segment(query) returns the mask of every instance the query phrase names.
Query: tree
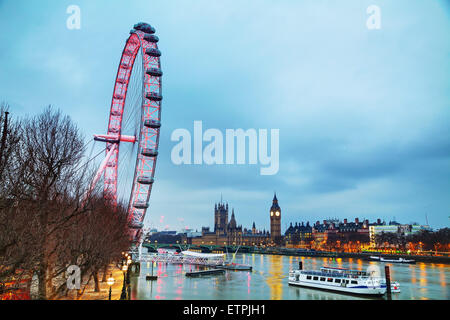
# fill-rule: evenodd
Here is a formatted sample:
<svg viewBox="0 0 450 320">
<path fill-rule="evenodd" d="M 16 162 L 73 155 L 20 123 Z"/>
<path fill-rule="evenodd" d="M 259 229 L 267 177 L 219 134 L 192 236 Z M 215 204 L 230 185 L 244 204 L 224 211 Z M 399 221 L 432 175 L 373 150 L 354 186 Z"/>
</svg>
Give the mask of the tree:
<svg viewBox="0 0 450 320">
<path fill-rule="evenodd" d="M 34 224 L 34 220 L 29 218 L 19 206 L 16 198 L 13 197 L 14 190 L 18 190 L 17 181 L 17 177 L 20 173 L 20 166 L 14 161 L 20 147 L 20 135 L 21 125 L 20 121 L 11 121 L 11 118 L 7 119 L 8 104 L 3 104 L 0 108 L 0 127 L 1 131 L 0 146 L 0 285 L 8 279 L 15 278 L 19 280 L 25 277 L 29 277 L 29 270 L 33 268 L 32 260 L 35 254 L 35 243 L 29 233 L 27 226 Z"/>
<path fill-rule="evenodd" d="M 93 175 L 93 170 L 82 163 L 85 147 L 82 136 L 74 123 L 60 112 L 49 107 L 42 113 L 33 117 L 28 117 L 20 121 L 9 121 L 5 137 L 1 148 L 3 155 L 0 159 L 0 170 L 4 170 L 0 177 L 0 284 L 12 277 L 25 276 L 30 277 L 35 271 L 39 280 L 39 299 L 54 298 L 67 292 L 65 279 L 67 267 L 73 264 L 80 266 L 84 282 L 89 281 L 93 276 L 98 288 L 98 273 L 100 269 L 119 259 L 122 251 L 126 251 L 131 246 L 128 234 L 126 209 L 120 205 L 115 206 L 103 199 L 98 187 L 91 192 L 88 198 L 84 196 Z M 2 110 L 1 125 L 5 118 Z"/>
</svg>

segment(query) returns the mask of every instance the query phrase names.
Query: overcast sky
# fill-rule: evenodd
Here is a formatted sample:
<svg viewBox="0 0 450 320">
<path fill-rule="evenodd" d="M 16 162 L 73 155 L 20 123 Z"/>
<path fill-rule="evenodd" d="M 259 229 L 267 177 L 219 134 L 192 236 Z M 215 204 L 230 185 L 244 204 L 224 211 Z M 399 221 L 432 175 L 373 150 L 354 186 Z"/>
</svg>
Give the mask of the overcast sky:
<svg viewBox="0 0 450 320">
<path fill-rule="evenodd" d="M 245 227 L 269 228 L 269 210 L 275 190 L 282 210 L 282 230 L 292 222 L 324 220 L 328 217 L 393 220 L 425 224 L 427 214 L 429 224 L 435 228 L 449 226 L 450 203 L 450 7 L 447 1 L 400 0 L 304 1 L 266 1 L 260 0 L 212 1 L 208 0 L 158 1 L 36 1 L 0 0 L 0 100 L 9 102 L 14 117 L 40 113 L 48 103 L 59 108 L 77 123 L 88 141 L 94 133 L 105 133 L 113 85 L 121 52 L 129 31 L 136 22 L 146 21 L 156 28 L 162 53 L 163 91 L 162 128 L 156 178 L 146 219 L 146 226 L 178 230 L 186 226 L 196 229 L 213 225 L 214 204 L 222 197 L 234 208 L 237 222 Z M 232 129 L 280 129 L 280 166 L 277 175 L 260 176 L 260 165 L 173 165 L 169 154 L 176 143 L 170 140 L 171 132 L 180 127 L 193 132 L 193 120 L 203 120 L 203 128 Z M 66 27 L 67 7 L 73 4 L 81 8 L 81 29 L 70 30 Z M 365 24 L 370 15 L 365 11 L 371 4 L 381 8 L 381 29 L 369 30 Z"/>
</svg>

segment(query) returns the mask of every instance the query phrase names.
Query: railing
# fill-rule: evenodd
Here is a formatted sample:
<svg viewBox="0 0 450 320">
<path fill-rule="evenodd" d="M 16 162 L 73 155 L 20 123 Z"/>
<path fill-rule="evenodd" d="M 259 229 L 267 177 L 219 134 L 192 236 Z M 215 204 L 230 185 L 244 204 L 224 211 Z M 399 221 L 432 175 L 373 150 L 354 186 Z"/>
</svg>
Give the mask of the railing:
<svg viewBox="0 0 450 320">
<path fill-rule="evenodd" d="M 214 259 L 210 258 L 194 257 L 176 254 L 154 254 L 148 253 L 150 254 L 142 254 L 140 257 L 140 262 L 161 262 L 175 264 L 191 264 L 195 265 L 216 266 L 224 264 L 224 259 Z"/>
<path fill-rule="evenodd" d="M 358 278 L 363 279 L 374 278 L 369 275 L 366 274 L 362 275 L 351 274 L 337 273 L 333 273 L 317 271 L 300 271 L 303 273 L 307 275 L 318 276 L 328 278 L 326 277 L 339 278 L 358 279 Z M 296 270 L 292 270 L 291 272 L 298 271 Z M 380 277 L 375 277 L 375 278 L 379 278 Z"/>
</svg>

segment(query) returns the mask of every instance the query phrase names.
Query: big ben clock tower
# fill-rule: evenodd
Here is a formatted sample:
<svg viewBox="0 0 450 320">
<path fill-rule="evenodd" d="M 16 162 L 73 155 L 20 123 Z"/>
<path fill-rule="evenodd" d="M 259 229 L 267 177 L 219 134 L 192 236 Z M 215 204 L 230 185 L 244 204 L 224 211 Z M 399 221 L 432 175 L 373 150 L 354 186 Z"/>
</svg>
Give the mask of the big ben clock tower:
<svg viewBox="0 0 450 320">
<path fill-rule="evenodd" d="M 273 202 L 271 207 L 270 210 L 270 226 L 271 238 L 274 243 L 279 244 L 281 243 L 281 209 L 279 205 L 278 206 L 278 201 L 275 193 L 274 195 Z"/>
</svg>

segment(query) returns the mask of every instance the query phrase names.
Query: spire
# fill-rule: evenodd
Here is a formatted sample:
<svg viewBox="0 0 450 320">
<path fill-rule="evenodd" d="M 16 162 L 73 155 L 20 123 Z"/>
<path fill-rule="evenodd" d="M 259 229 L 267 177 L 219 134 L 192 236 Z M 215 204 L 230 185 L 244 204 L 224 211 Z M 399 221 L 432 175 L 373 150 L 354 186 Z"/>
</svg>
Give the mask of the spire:
<svg viewBox="0 0 450 320">
<path fill-rule="evenodd" d="M 274 196 L 272 205 L 271 210 L 275 210 L 280 209 L 279 205 L 278 204 L 278 200 L 276 196 L 276 193 L 274 193 Z"/>
<path fill-rule="evenodd" d="M 252 228 L 257 228 L 255 226 L 255 222 L 253 222 Z"/>
<path fill-rule="evenodd" d="M 229 224 L 228 223 L 229 228 L 234 229 L 236 229 L 237 226 L 234 213 L 234 207 L 232 210 L 232 214 Z"/>
</svg>

